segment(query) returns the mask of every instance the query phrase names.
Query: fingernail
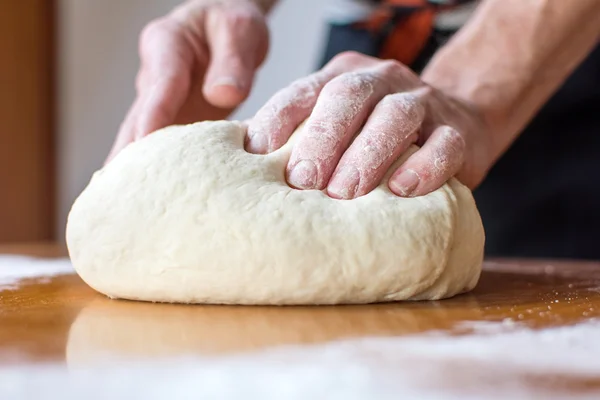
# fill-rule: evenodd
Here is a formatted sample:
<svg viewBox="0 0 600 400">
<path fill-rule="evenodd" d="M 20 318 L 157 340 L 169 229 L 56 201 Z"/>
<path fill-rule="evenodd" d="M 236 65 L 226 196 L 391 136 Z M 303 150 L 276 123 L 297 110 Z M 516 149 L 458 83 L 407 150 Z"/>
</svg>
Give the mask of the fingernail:
<svg viewBox="0 0 600 400">
<path fill-rule="evenodd" d="M 255 134 L 249 137 L 249 142 L 248 140 L 247 148 L 249 152 L 254 153 L 260 154 L 268 152 L 268 139 L 265 135 L 259 134 Z"/>
<path fill-rule="evenodd" d="M 399 175 L 391 180 L 389 184 L 392 191 L 397 194 L 404 197 L 409 197 L 414 191 L 418 185 L 420 181 L 418 174 L 413 170 L 407 169 Z"/>
<path fill-rule="evenodd" d="M 210 87 L 212 88 L 218 86 L 230 86 L 234 87 L 238 89 L 242 89 L 242 85 L 240 83 L 236 78 L 228 76 L 223 76 L 218 78 L 212 82 Z"/>
<path fill-rule="evenodd" d="M 294 187 L 301 189 L 312 189 L 316 188 L 317 180 L 317 169 L 314 163 L 310 161 L 306 160 L 301 160 L 290 172 L 288 178 L 288 182 Z"/>
<path fill-rule="evenodd" d="M 339 199 L 353 199 L 359 187 L 360 179 L 360 173 L 354 166 L 344 166 L 341 170 L 336 173 L 328 186 L 327 191 L 330 196 Z"/>
</svg>

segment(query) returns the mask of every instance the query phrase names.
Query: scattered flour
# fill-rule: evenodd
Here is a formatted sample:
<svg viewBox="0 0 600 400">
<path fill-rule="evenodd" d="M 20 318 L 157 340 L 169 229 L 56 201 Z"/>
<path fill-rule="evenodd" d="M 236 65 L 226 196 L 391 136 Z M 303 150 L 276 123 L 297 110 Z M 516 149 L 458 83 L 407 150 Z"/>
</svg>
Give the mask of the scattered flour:
<svg viewBox="0 0 600 400">
<path fill-rule="evenodd" d="M 503 333 L 525 328 L 524 324 L 519 323 L 510 318 L 506 318 L 499 322 L 493 321 L 463 321 L 454 325 L 452 331 L 459 333 L 488 334 L 494 334 Z"/>
<path fill-rule="evenodd" d="M 73 268 L 70 262 L 67 258 L 47 259 L 13 255 L 0 255 L 0 291 L 17 288 L 20 281 L 27 279 L 43 279 L 55 276 L 75 273 Z"/>
<path fill-rule="evenodd" d="M 133 398 L 154 399 L 290 399 L 406 399 L 443 400 L 466 399 L 599 399 L 600 393 L 600 321 L 594 320 L 572 326 L 531 331 L 511 319 L 496 323 L 481 321 L 466 321 L 455 326 L 455 331 L 471 333 L 456 336 L 441 332 L 409 337 L 356 339 L 311 346 L 289 346 L 232 356 L 217 356 L 137 361 L 120 359 L 115 354 L 94 365 L 58 364 L 0 367 L 0 399 L 129 399 Z M 19 256 L 0 256 L 0 291 L 16 287 L 24 279 L 43 279 L 74 272 L 68 259 L 41 259 Z"/>
<path fill-rule="evenodd" d="M 505 333 L 452 336 L 439 334 L 399 338 L 369 338 L 336 342 L 315 346 L 289 346 L 242 355 L 163 360 L 141 363 L 127 362 L 114 358 L 109 362 L 92 366 L 72 365 L 48 365 L 36 368 L 18 367 L 0 369 L 0 399 L 34 399 L 51 396 L 60 399 L 128 399 L 132 398 L 155 399 L 341 399 L 345 400 L 364 399 L 529 399 L 533 398 L 556 399 L 600 399 L 600 322 L 592 320 L 575 326 L 538 330 L 518 329 Z"/>
</svg>

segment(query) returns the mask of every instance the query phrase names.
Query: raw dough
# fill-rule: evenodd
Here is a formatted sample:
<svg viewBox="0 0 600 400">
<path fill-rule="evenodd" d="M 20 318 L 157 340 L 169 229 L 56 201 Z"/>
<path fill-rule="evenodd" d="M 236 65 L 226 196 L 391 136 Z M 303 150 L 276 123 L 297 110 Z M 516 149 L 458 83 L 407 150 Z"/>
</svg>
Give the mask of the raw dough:
<svg viewBox="0 0 600 400">
<path fill-rule="evenodd" d="M 73 205 L 67 225 L 67 241 L 74 268 L 91 287 L 111 297 L 162 302 L 249 304 L 333 304 L 445 298 L 472 289 L 478 281 L 483 257 L 484 233 L 480 218 L 470 191 L 454 179 L 430 195 L 414 198 L 399 198 L 388 190 L 386 180 L 371 193 L 353 200 L 334 200 L 321 191 L 299 191 L 287 186 L 284 173 L 294 138 L 281 149 L 269 155 L 248 154 L 243 147 L 245 131 L 239 123 L 219 121 L 166 128 L 128 146 L 109 164 L 94 175 L 90 183 Z"/>
</svg>

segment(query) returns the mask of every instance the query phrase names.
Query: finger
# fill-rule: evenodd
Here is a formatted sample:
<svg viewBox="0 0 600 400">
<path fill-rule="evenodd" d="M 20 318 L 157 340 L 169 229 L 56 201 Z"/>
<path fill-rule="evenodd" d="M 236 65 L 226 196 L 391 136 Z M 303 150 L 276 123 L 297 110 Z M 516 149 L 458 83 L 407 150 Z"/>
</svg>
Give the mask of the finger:
<svg viewBox="0 0 600 400">
<path fill-rule="evenodd" d="M 318 72 L 297 80 L 287 87 L 277 92 L 256 114 L 249 126 L 247 150 L 254 153 L 264 154 L 275 150 L 284 145 L 300 123 L 308 118 L 311 113 L 324 86 L 331 80 L 349 70 L 371 67 L 378 64 L 380 60 L 354 52 L 345 52 L 336 56 L 331 60 Z"/>
<path fill-rule="evenodd" d="M 156 130 L 172 124 L 189 94 L 194 60 L 194 51 L 188 44 L 181 26 L 175 22 L 168 20 L 160 20 L 149 25 L 142 34 L 140 42 L 141 69 L 138 78 L 138 98 L 139 106 L 135 110 L 133 127 L 135 139 L 139 139 Z"/>
<path fill-rule="evenodd" d="M 140 105 L 139 98 L 135 100 L 132 106 L 128 112 L 126 117 L 120 127 L 118 133 L 111 149 L 108 156 L 105 161 L 105 165 L 109 163 L 119 152 L 129 144 L 135 140 L 134 134 L 135 130 L 131 127 L 135 124 L 135 122 L 138 112 Z"/>
<path fill-rule="evenodd" d="M 142 105 L 140 108 L 135 138 L 139 139 L 159 129 L 170 125 L 174 122 L 178 112 L 182 107 L 186 97 L 182 96 L 178 88 L 184 88 L 189 86 L 189 81 L 182 82 L 180 77 L 170 76 L 172 77 L 164 77 L 159 81 L 148 92 L 143 94 L 141 99 Z"/>
<path fill-rule="evenodd" d="M 211 56 L 210 63 L 205 78 L 203 91 L 206 98 L 213 105 L 224 108 L 232 108 L 238 105 L 248 96 L 256 70 L 264 60 L 268 49 L 268 34 L 263 15 L 256 8 L 236 6 L 238 7 L 214 6 L 207 15 L 207 21 L 205 31 Z"/>
<path fill-rule="evenodd" d="M 372 70 L 362 70 L 362 71 L 344 74 L 337 77 L 325 85 L 309 118 L 292 152 L 287 170 L 288 183 L 292 186 L 301 189 L 323 189 L 329 180 L 342 154 L 375 105 L 390 91 L 389 85 Z"/>
<path fill-rule="evenodd" d="M 141 67 L 136 80 L 137 96 L 124 121 L 121 125 L 115 141 L 105 163 L 109 162 L 125 147 L 130 143 L 156 130 L 171 124 L 174 120 L 189 91 L 192 56 L 185 46 L 180 26 L 170 21 L 165 19 L 152 22 L 145 28 L 140 37 L 140 49 Z"/>
<path fill-rule="evenodd" d="M 342 157 L 327 188 L 328 193 L 331 197 L 341 199 L 351 199 L 368 193 L 377 186 L 392 164 L 409 146 L 417 140 L 419 130 L 425 115 L 425 109 L 420 97 L 415 92 L 405 92 L 386 96 L 377 105 L 360 133 Z"/>
<path fill-rule="evenodd" d="M 439 188 L 458 172 L 462 166 L 464 158 L 465 144 L 464 138 L 454 128 L 447 126 L 440 126 L 434 130 L 421 149 L 412 154 L 391 176 L 389 182 L 389 189 L 396 194 L 403 197 L 413 197 L 427 194 Z"/>
<path fill-rule="evenodd" d="M 319 94 L 325 85 L 333 76 L 325 70 L 295 81 L 289 86 L 277 92 L 256 114 L 249 124 L 247 150 L 253 153 L 262 154 L 276 150 L 285 144 L 297 126 L 309 116 L 317 101 Z"/>
</svg>

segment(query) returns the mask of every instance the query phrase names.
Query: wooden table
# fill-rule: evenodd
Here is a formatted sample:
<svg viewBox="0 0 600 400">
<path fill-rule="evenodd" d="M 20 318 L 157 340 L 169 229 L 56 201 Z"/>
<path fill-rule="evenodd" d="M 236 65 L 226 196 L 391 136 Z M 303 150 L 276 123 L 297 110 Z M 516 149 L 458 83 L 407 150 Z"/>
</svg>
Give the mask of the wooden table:
<svg viewBox="0 0 600 400">
<path fill-rule="evenodd" d="M 533 329 L 576 324 L 600 316 L 600 263 L 532 260 L 522 261 L 487 261 L 480 283 L 473 292 L 443 301 L 398 303 L 360 306 L 282 307 L 187 306 L 111 300 L 93 291 L 75 275 L 59 276 L 47 282 L 32 280 L 22 283 L 17 290 L 0 290 L 0 366 L 33 365 L 42 362 L 65 364 L 94 362 L 96 355 L 109 353 L 132 359 L 153 359 L 176 356 L 232 355 L 271 348 L 278 345 L 304 346 L 343 339 L 413 335 L 434 331 L 460 335 L 470 331 L 468 321 L 490 321 L 509 326 L 513 323 Z M 600 399 L 600 376 L 581 380 L 558 376 L 548 380 L 547 385 L 554 387 L 559 381 L 564 390 L 580 393 L 598 393 Z M 0 253 L 16 253 L 48 257 L 64 255 L 62 248 L 47 244 L 26 246 L 0 246 Z"/>
</svg>

